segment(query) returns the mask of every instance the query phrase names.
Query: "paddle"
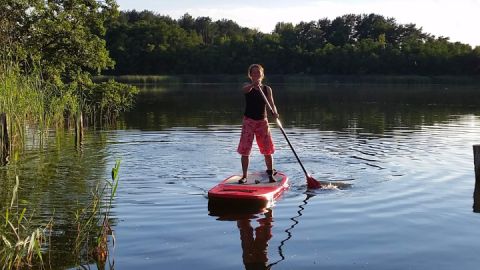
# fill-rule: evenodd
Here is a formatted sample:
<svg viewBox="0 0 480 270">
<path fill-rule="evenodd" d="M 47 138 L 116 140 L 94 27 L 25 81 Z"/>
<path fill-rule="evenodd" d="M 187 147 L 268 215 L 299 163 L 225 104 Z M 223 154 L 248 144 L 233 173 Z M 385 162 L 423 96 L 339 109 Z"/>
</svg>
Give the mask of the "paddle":
<svg viewBox="0 0 480 270">
<path fill-rule="evenodd" d="M 307 188 L 312 189 L 317 189 L 322 187 L 322 184 L 311 176 L 312 175 L 309 175 L 302 163 L 290 141 L 285 131 L 282 126 L 280 119 L 277 116 L 276 121 L 276 122 L 291 149 L 300 165 L 306 177 L 307 181 Z M 272 113 L 273 115 L 273 109 L 265 95 L 262 90 L 258 91 L 260 92 L 265 102 L 269 109 Z"/>
</svg>

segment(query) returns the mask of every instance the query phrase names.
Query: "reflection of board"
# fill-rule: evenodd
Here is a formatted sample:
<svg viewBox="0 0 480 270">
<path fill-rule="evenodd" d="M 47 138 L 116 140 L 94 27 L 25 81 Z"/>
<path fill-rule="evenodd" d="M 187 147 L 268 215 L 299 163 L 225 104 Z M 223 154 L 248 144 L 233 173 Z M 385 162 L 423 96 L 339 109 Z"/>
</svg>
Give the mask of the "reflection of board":
<svg viewBox="0 0 480 270">
<path fill-rule="evenodd" d="M 238 175 L 234 175 L 226 179 L 211 189 L 208 193 L 209 199 L 221 199 L 251 201 L 258 201 L 267 203 L 271 203 L 281 195 L 288 187 L 288 178 L 284 173 L 278 172 L 274 176 L 275 182 L 270 183 L 268 175 L 263 172 L 261 173 L 257 172 L 249 174 L 246 184 L 239 184 L 238 181 L 242 177 Z"/>
</svg>

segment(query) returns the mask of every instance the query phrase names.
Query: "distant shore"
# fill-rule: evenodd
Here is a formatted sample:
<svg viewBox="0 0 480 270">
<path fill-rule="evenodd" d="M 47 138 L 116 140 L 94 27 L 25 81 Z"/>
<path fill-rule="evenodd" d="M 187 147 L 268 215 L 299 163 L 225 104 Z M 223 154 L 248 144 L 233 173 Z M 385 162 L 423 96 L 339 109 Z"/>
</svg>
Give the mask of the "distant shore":
<svg viewBox="0 0 480 270">
<path fill-rule="evenodd" d="M 461 85 L 480 84 L 480 76 L 446 76 L 448 75 L 436 76 L 406 75 L 311 75 L 293 74 L 291 75 L 267 75 L 266 80 L 267 83 L 280 84 L 337 84 L 349 83 L 370 84 L 457 84 Z M 210 84 L 241 83 L 247 80 L 246 75 L 240 74 L 236 75 L 228 74 L 218 74 L 214 75 L 129 75 L 111 76 L 103 75 L 94 77 L 94 80 L 98 82 L 106 81 L 112 79 L 120 83 L 141 84 Z"/>
</svg>

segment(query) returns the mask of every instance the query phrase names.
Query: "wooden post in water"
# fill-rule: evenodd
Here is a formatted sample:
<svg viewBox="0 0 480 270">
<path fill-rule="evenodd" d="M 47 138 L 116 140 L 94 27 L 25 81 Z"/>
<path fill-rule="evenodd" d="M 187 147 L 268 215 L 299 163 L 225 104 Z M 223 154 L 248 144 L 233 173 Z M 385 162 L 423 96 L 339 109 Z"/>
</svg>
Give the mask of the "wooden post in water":
<svg viewBox="0 0 480 270">
<path fill-rule="evenodd" d="M 0 113 L 0 165 L 4 165 L 7 164 L 9 158 L 10 152 L 10 143 L 8 134 L 7 121 L 6 113 Z"/>
<path fill-rule="evenodd" d="M 76 146 L 80 146 L 82 142 L 83 138 L 83 119 L 82 112 L 77 112 L 75 116 L 75 142 Z"/>
<path fill-rule="evenodd" d="M 480 144 L 475 144 L 477 145 L 473 145 L 474 162 L 475 172 L 475 185 L 473 197 L 474 201 L 473 206 L 473 211 L 477 213 L 480 213 Z"/>
</svg>

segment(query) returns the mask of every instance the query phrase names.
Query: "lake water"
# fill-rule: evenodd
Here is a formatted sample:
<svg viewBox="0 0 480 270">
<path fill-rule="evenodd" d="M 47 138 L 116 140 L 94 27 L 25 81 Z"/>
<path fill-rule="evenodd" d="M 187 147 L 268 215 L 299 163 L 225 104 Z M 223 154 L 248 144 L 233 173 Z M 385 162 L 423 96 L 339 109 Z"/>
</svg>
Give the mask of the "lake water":
<svg viewBox="0 0 480 270">
<path fill-rule="evenodd" d="M 307 190 L 305 176 L 278 128 L 271 124 L 276 149 L 275 168 L 289 175 L 291 186 L 270 210 L 251 215 L 234 213 L 224 216 L 209 216 L 207 191 L 225 177 L 241 171 L 240 158 L 236 152 L 244 103 L 238 84 L 189 84 L 166 86 L 143 86 L 135 109 L 119 120 L 116 128 L 107 130 L 87 130 L 81 152 L 74 147 L 74 138 L 70 132 L 51 137 L 41 148 L 33 141 L 27 142 L 17 164 L 1 169 L 1 202 L 9 202 L 7 195 L 13 185 L 15 169 L 21 180 L 20 196 L 39 209 L 34 213 L 41 221 L 55 215 L 51 262 L 53 269 L 76 268 L 72 256 L 74 228 L 72 217 L 76 204 L 86 202 L 98 179 L 107 179 L 116 159 L 121 158 L 120 183 L 112 214 L 115 245 L 110 258 L 116 269 L 266 269 L 447 269 L 477 269 L 480 265 L 480 215 L 472 212 L 474 177 L 472 145 L 480 142 L 480 91 L 476 87 L 435 85 L 431 86 L 343 85 L 273 85 L 277 107 L 286 132 L 308 171 L 318 180 L 350 182 L 351 188 Z M 263 158 L 254 146 L 250 171 L 264 171 Z M 92 260 L 85 259 L 84 268 L 96 268 Z"/>
</svg>

